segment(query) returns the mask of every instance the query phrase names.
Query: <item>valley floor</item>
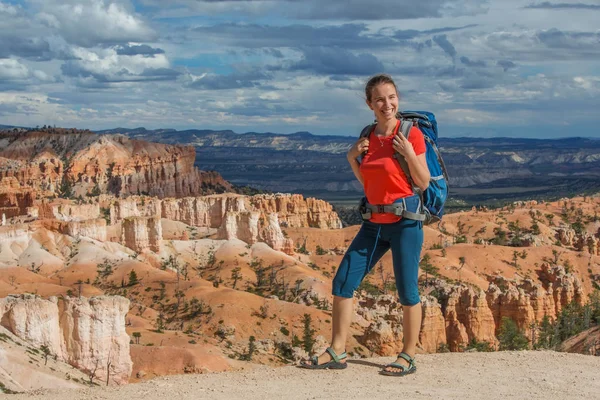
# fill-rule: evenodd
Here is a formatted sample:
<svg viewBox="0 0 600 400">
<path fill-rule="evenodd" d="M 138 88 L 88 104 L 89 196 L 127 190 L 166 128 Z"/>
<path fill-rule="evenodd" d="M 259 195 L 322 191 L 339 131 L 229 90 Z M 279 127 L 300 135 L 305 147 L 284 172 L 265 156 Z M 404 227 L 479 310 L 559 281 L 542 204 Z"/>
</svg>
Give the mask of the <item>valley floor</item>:
<svg viewBox="0 0 600 400">
<path fill-rule="evenodd" d="M 382 376 L 377 373 L 381 365 L 393 359 L 385 358 L 351 360 L 348 369 L 340 371 L 312 371 L 289 367 L 274 368 L 259 366 L 247 371 L 197 375 L 168 376 L 137 384 L 132 384 L 120 387 L 97 387 L 92 389 L 43 391 L 10 396 L 13 400 L 28 399 L 61 400 L 66 399 L 127 400 L 190 399 L 287 399 L 437 399 L 600 399 L 600 357 L 554 352 L 525 351 L 517 352 L 425 354 L 417 357 L 418 373 L 401 378 Z"/>
</svg>

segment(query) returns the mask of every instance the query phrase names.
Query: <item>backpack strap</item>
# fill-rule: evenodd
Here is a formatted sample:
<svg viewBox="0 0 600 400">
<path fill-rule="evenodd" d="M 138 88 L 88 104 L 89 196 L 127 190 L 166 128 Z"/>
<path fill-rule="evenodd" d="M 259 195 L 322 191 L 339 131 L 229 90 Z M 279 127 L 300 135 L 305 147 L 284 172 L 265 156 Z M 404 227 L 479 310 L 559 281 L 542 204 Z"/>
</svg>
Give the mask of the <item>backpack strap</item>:
<svg viewBox="0 0 600 400">
<path fill-rule="evenodd" d="M 376 124 L 374 123 L 369 125 L 368 125 L 363 128 L 359 136 L 359 140 L 361 138 L 367 137 L 367 139 L 374 128 L 375 128 Z M 365 151 L 364 153 L 360 155 L 361 159 L 360 157 L 359 163 L 362 163 L 362 158 L 366 153 Z"/>
<path fill-rule="evenodd" d="M 359 138 L 368 137 L 373 129 L 376 125 L 377 124 L 371 124 L 366 126 L 362 129 L 362 130 L 359 136 Z"/>
<path fill-rule="evenodd" d="M 409 182 L 411 186 L 415 192 L 420 194 L 421 192 L 420 188 L 416 187 L 410 173 L 409 167 L 404 157 L 395 151 L 394 156 L 399 163 Z M 410 119 L 401 119 L 401 125 L 400 130 L 402 135 L 408 140 L 410 133 L 410 131 L 414 124 L 414 120 Z"/>
<path fill-rule="evenodd" d="M 408 181 L 412 188 L 414 193 L 418 195 L 420 201 L 419 208 L 421 211 L 417 213 L 406 211 L 404 216 L 409 219 L 424 221 L 428 218 L 424 212 L 423 214 L 423 192 L 419 187 L 415 185 L 414 181 L 412 178 L 408 164 L 406 160 L 402 155 L 398 153 L 394 153 L 394 156 L 399 163 L 408 180 Z M 411 130 L 415 123 L 415 119 L 401 119 L 401 134 L 408 140 Z"/>
</svg>

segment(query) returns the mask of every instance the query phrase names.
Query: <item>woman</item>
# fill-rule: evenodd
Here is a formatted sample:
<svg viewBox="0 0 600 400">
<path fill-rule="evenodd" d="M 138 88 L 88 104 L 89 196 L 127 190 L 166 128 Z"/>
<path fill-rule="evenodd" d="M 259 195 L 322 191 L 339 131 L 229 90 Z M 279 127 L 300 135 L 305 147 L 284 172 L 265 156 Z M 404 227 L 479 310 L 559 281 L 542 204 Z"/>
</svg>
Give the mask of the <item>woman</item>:
<svg viewBox="0 0 600 400">
<path fill-rule="evenodd" d="M 312 369 L 342 369 L 347 367 L 345 347 L 353 313 L 353 295 L 360 283 L 381 257 L 391 248 L 396 285 L 403 310 L 403 326 L 404 338 L 403 349 L 395 362 L 384 367 L 380 372 L 385 375 L 402 376 L 416 371 L 414 357 L 421 324 L 421 305 L 418 290 L 418 269 L 423 238 L 422 222 L 398 216 L 390 212 L 373 212 L 370 220 L 365 221 L 343 258 L 333 281 L 333 320 L 331 345 L 323 354 L 301 363 L 301 367 Z M 425 157 L 425 144 L 423 135 L 417 127 L 412 128 L 407 140 L 400 131 L 400 121 L 396 118 L 399 98 L 396 85 L 390 76 L 381 74 L 371 78 L 365 86 L 366 103 L 374 113 L 377 122 L 372 132 L 366 137 L 360 138 L 347 153 L 348 160 L 356 177 L 363 186 L 369 205 L 388 205 L 404 200 L 408 211 L 417 212 L 419 200 L 399 163 L 394 157 L 394 153 L 399 153 L 406 161 L 414 184 L 423 191 L 428 187 L 430 176 Z M 357 161 L 362 154 L 362 162 Z"/>
</svg>

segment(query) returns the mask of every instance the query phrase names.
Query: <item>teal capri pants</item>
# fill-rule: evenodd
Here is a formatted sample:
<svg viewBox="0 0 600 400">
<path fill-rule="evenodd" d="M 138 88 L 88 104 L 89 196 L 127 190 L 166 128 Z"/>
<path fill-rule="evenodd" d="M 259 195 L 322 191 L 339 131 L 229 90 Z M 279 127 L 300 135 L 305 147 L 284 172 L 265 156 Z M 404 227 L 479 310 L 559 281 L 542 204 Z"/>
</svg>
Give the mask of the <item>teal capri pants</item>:
<svg viewBox="0 0 600 400">
<path fill-rule="evenodd" d="M 387 224 L 378 224 L 364 221 L 359 231 L 342 259 L 333 282 L 332 289 L 332 295 L 347 298 L 352 298 L 355 290 L 384 254 L 391 248 L 393 261 L 393 267 L 397 291 L 402 305 L 410 306 L 420 303 L 418 287 L 418 273 L 421 249 L 423 242 L 423 235 L 422 222 L 403 218 L 399 222 Z"/>
</svg>

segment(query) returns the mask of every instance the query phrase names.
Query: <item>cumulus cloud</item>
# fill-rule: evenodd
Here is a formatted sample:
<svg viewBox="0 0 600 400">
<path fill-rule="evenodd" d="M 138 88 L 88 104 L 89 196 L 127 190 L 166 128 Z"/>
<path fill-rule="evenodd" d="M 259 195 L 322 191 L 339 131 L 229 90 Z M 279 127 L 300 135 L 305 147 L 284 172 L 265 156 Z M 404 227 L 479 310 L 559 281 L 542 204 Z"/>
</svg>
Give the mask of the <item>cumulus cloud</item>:
<svg viewBox="0 0 600 400">
<path fill-rule="evenodd" d="M 155 31 L 147 25 L 143 18 L 134 12 L 124 4 L 117 1 L 107 0 L 35 0 L 36 5 L 40 8 L 40 20 L 46 23 L 48 27 L 56 31 L 69 43 L 84 47 L 88 47 L 112 45 L 130 42 L 142 42 L 151 41 L 157 38 Z"/>
<path fill-rule="evenodd" d="M 244 88 L 249 88 L 261 86 L 261 82 L 270 78 L 269 74 L 256 70 L 252 71 L 240 72 L 225 75 L 211 74 L 207 73 L 197 77 L 192 76 L 190 81 L 187 85 L 188 87 L 193 89 L 216 90 L 224 90 Z"/>
<path fill-rule="evenodd" d="M 22 64 L 18 61 L 13 59 L 0 59 L 0 79 L 5 81 L 10 80 L 20 80 L 28 78 L 31 74 L 29 70 L 26 66 Z"/>
<path fill-rule="evenodd" d="M 164 54 L 157 54 L 152 57 L 147 57 L 143 55 L 119 55 L 117 49 L 112 48 L 94 51 L 81 48 L 73 49 L 74 59 L 66 61 L 60 68 L 65 76 L 76 78 L 89 78 L 93 80 L 85 79 L 78 82 L 87 86 L 94 83 L 110 83 L 161 80 L 175 80 L 180 73 L 171 69 L 168 61 Z"/>
<path fill-rule="evenodd" d="M 55 81 L 54 77 L 50 76 L 46 73 L 40 70 L 30 68 L 26 65 L 15 59 L 7 58 L 9 59 L 0 59 L 0 89 L 7 91 L 12 90 L 24 90 L 33 85 L 46 83 L 50 83 Z"/>
</svg>

